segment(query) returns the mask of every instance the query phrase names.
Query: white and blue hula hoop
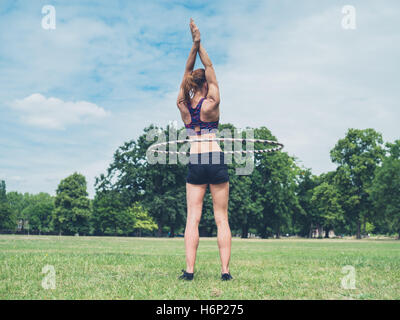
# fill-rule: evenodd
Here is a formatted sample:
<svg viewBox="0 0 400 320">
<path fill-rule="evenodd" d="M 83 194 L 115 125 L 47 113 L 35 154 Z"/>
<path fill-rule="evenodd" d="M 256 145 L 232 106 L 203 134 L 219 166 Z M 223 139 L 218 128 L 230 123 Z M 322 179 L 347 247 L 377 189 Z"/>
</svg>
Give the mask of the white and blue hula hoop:
<svg viewBox="0 0 400 320">
<path fill-rule="evenodd" d="M 168 141 L 151 145 L 147 150 L 151 152 L 156 152 L 164 154 L 178 154 L 185 155 L 189 153 L 189 150 L 185 151 L 172 151 L 158 150 L 158 148 L 166 146 L 170 144 L 175 144 L 191 142 L 210 142 L 214 141 L 231 142 L 251 142 L 253 143 L 258 142 L 268 144 L 275 147 L 272 148 L 255 150 L 248 150 L 226 151 L 221 151 L 225 154 L 230 154 L 253 153 L 269 153 L 279 151 L 284 147 L 284 145 L 275 141 L 260 139 L 251 139 L 229 138 L 210 138 L 206 139 L 192 139 L 176 140 Z"/>
</svg>

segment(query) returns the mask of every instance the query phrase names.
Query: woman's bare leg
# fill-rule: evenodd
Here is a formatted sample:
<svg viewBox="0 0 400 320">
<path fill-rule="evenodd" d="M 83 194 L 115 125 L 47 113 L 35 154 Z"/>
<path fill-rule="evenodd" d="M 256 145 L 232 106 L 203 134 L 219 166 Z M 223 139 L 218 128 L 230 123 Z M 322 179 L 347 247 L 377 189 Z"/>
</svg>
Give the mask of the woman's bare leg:
<svg viewBox="0 0 400 320">
<path fill-rule="evenodd" d="M 186 265 L 187 263 L 186 272 L 190 273 L 194 273 L 194 267 L 196 258 L 196 254 L 199 242 L 199 233 L 198 228 L 202 212 L 203 201 L 205 193 L 207 188 L 207 184 L 197 185 L 186 183 L 187 205 L 187 217 L 185 233 Z"/>
<path fill-rule="evenodd" d="M 218 229 L 217 237 L 220 255 L 221 263 L 221 269 L 222 273 L 229 273 L 229 264 L 231 252 L 231 233 L 228 220 L 228 210 L 229 188 L 229 182 L 218 184 L 210 184 L 210 191 L 212 195 L 214 212 L 215 221 Z"/>
</svg>

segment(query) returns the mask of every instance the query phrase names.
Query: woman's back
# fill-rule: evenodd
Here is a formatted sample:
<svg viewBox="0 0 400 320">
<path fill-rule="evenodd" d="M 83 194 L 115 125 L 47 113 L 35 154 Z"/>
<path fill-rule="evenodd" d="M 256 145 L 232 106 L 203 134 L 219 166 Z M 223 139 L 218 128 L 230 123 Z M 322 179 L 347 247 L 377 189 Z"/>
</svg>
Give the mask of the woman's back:
<svg viewBox="0 0 400 320">
<path fill-rule="evenodd" d="M 207 117 L 207 112 L 209 117 L 213 115 L 215 120 L 215 112 L 209 107 L 207 111 L 207 106 L 204 106 L 204 102 L 206 102 L 206 98 L 204 96 L 196 105 L 192 102 L 199 100 L 193 98 L 187 105 L 190 114 L 191 120 L 189 123 L 185 124 L 186 129 L 190 139 L 211 139 L 216 137 L 216 133 L 218 129 L 219 119 L 219 115 L 217 115 L 217 119 L 214 121 L 205 121 Z M 198 153 L 217 152 L 221 152 L 221 149 L 216 141 L 211 141 L 209 142 L 195 142 L 191 143 L 190 153 Z"/>
</svg>

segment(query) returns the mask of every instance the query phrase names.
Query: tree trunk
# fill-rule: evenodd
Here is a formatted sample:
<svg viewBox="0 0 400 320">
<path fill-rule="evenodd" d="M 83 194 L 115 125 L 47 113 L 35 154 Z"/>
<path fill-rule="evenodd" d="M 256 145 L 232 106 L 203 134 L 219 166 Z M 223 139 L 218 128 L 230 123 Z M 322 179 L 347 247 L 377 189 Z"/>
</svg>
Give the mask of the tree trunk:
<svg viewBox="0 0 400 320">
<path fill-rule="evenodd" d="M 246 224 L 242 226 L 242 234 L 241 238 L 248 238 L 248 225 Z"/>
<path fill-rule="evenodd" d="M 364 217 L 363 222 L 362 233 L 365 237 L 366 233 L 366 218 Z"/>
<path fill-rule="evenodd" d="M 321 225 L 317 225 L 318 234 L 318 238 L 322 238 L 322 234 L 323 230 Z"/>
<path fill-rule="evenodd" d="M 158 228 L 157 235 L 158 237 L 162 237 L 162 227 L 163 227 L 162 223 L 158 223 Z"/>
<path fill-rule="evenodd" d="M 313 226 L 312 222 L 310 225 L 310 226 L 308 238 L 312 238 Z"/>
<path fill-rule="evenodd" d="M 328 227 L 325 232 L 325 238 L 329 238 L 329 233 L 330 229 Z"/>
<path fill-rule="evenodd" d="M 261 237 L 262 239 L 266 239 L 267 237 L 267 225 L 263 225 L 263 228 L 261 233 Z"/>
<path fill-rule="evenodd" d="M 276 229 L 276 239 L 280 239 L 280 225 L 278 225 Z"/>
<path fill-rule="evenodd" d="M 174 226 L 170 226 L 170 237 L 173 238 L 175 236 L 174 231 Z"/>
<path fill-rule="evenodd" d="M 361 239 L 361 233 L 360 231 L 361 227 L 361 223 L 359 219 L 358 218 L 357 225 L 357 232 L 356 237 L 357 239 Z"/>
<path fill-rule="evenodd" d="M 212 237 L 213 233 L 214 227 L 215 226 L 211 225 L 208 231 L 208 236 L 211 237 Z"/>
</svg>

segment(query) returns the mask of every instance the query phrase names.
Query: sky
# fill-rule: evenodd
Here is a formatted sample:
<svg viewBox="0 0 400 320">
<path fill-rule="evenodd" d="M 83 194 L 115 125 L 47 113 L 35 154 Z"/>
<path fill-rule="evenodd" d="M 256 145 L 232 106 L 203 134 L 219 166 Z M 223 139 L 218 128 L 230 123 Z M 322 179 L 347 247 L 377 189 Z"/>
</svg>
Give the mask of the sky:
<svg viewBox="0 0 400 320">
<path fill-rule="evenodd" d="M 284 151 L 297 158 L 299 165 L 309 168 L 316 174 L 336 169 L 328 154 L 337 141 L 345 136 L 348 128 L 373 128 L 381 133 L 385 141 L 400 139 L 400 77 L 400 3 L 396 0 L 320 1 L 316 0 L 224 1 L 170 1 L 9 0 L 0 0 L 0 180 L 6 180 L 7 191 L 36 193 L 47 192 L 54 195 L 60 181 L 76 171 L 87 178 L 89 196 L 93 199 L 95 177 L 106 171 L 118 147 L 142 134 L 144 128 L 152 124 L 164 126 L 173 121 L 183 124 L 175 102 L 192 42 L 189 26 L 190 16 L 194 19 L 201 33 L 201 40 L 214 65 L 220 89 L 220 123 L 231 123 L 240 128 L 266 126 L 285 146 Z M 346 4 L 355 8 L 355 29 L 344 28 L 342 22 L 346 14 L 341 11 Z M 48 14 L 41 9 L 48 4 L 55 8 L 55 29 L 43 28 L 42 19 Z M 203 67 L 198 57 L 194 68 Z"/>
</svg>

